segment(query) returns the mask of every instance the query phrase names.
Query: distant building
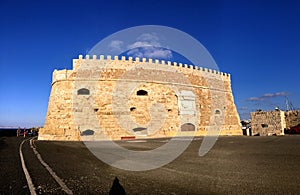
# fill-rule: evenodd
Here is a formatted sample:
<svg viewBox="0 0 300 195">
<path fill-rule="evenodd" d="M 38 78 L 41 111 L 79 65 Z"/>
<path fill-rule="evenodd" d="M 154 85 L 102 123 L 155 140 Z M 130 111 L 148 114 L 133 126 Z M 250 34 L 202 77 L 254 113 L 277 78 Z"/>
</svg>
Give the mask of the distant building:
<svg viewBox="0 0 300 195">
<path fill-rule="evenodd" d="M 285 128 L 286 129 L 288 129 L 297 125 L 300 124 L 300 110 L 280 111 L 282 110 L 276 109 L 273 111 L 262 111 L 260 110 L 255 112 L 251 112 L 251 123 L 252 135 L 284 135 Z"/>
</svg>

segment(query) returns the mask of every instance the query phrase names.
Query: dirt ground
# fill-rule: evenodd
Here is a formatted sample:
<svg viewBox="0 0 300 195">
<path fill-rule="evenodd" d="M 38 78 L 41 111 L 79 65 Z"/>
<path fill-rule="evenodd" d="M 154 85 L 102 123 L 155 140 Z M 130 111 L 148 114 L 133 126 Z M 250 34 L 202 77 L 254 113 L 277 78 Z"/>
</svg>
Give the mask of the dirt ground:
<svg viewBox="0 0 300 195">
<path fill-rule="evenodd" d="M 108 194 L 116 176 L 127 194 L 300 194 L 300 136 L 296 136 L 264 137 L 220 137 L 208 154 L 203 157 L 198 157 L 198 151 L 203 138 L 198 138 L 192 142 L 184 153 L 172 162 L 158 169 L 147 171 L 137 172 L 121 170 L 110 166 L 97 159 L 85 146 L 83 142 L 67 142 L 35 141 L 37 150 L 45 161 L 75 194 Z M 1 159 L 0 163 L 1 171 L 1 180 L 0 194 L 29 194 L 26 181 L 21 167 L 18 150 L 19 145 L 23 138 L 9 137 L 1 137 L 0 142 Z M 27 141 L 23 146 L 23 150 L 25 161 L 34 185 L 38 194 L 65 194 L 62 190 L 44 167 L 40 164 Z M 154 148 L 165 143 L 166 140 L 156 139 L 143 142 L 136 142 L 118 141 L 119 145 L 136 150 L 145 150 Z"/>
</svg>

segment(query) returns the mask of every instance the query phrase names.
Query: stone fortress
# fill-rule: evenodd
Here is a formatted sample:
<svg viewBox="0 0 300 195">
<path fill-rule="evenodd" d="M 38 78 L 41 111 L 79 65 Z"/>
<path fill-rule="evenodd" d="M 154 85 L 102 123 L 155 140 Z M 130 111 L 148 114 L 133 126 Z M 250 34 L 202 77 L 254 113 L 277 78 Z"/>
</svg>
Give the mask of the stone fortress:
<svg viewBox="0 0 300 195">
<path fill-rule="evenodd" d="M 240 121 L 234 101 L 231 88 L 231 79 L 229 74 L 197 66 L 142 58 L 132 58 L 104 56 L 85 56 L 79 55 L 79 59 L 73 59 L 73 70 L 54 70 L 45 124 L 40 130 L 38 140 L 91 140 L 106 139 L 119 140 L 125 138 L 151 138 L 181 136 L 204 136 L 214 132 L 221 135 L 242 135 Z"/>
</svg>

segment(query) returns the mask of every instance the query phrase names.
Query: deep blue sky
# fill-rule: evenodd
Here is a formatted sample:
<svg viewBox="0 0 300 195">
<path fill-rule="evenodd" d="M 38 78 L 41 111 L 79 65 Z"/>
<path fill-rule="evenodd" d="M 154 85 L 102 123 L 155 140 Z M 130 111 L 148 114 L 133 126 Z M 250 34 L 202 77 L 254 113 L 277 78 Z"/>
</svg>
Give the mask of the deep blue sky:
<svg viewBox="0 0 300 195">
<path fill-rule="evenodd" d="M 53 70 L 66 68 L 71 69 L 71 60 L 81 54 L 85 54 L 100 40 L 113 33 L 126 28 L 139 25 L 165 25 L 184 31 L 199 40 L 209 51 L 222 71 L 232 73 L 232 87 L 235 99 L 241 118 L 248 118 L 248 113 L 259 108 L 266 109 L 274 109 L 276 105 L 285 108 L 285 96 L 286 94 L 296 108 L 300 108 L 299 74 L 300 70 L 300 1 L 216 1 L 212 0 L 202 1 L 107 1 L 52 1 L 24 1 L 2 0 L 0 4 L 0 19 L 1 23 L 0 40 L 0 126 L 29 126 L 44 125 L 51 85 L 51 75 Z"/>
</svg>

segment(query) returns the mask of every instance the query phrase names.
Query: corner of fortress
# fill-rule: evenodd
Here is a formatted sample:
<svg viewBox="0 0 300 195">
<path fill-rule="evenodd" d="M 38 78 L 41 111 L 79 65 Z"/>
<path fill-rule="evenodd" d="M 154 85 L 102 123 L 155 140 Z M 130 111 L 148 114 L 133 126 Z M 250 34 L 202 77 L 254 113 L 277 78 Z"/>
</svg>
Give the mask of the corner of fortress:
<svg viewBox="0 0 300 195">
<path fill-rule="evenodd" d="M 230 74 L 197 66 L 161 60 L 153 59 L 125 57 L 100 55 L 86 56 L 79 55 L 78 59 L 73 59 L 73 70 L 54 70 L 52 77 L 52 85 L 45 125 L 40 131 L 38 140 L 55 140 L 110 139 L 117 140 L 125 137 L 148 138 L 182 136 L 206 136 L 211 129 L 218 128 L 220 135 L 242 135 L 239 116 L 237 112 L 232 93 Z M 159 104 L 164 106 L 156 110 L 157 114 L 165 117 L 163 121 L 151 114 L 151 106 Z M 134 84 L 129 93 L 127 87 Z M 121 104 L 114 100 L 120 97 L 124 98 L 118 100 Z"/>
</svg>

